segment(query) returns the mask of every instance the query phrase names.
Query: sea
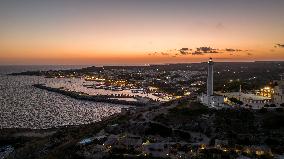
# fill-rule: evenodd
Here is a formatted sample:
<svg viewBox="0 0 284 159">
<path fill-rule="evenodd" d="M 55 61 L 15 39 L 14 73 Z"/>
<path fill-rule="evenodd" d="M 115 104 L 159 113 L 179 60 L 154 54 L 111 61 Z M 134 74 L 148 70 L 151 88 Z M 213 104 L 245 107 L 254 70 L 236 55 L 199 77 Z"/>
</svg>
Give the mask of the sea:
<svg viewBox="0 0 284 159">
<path fill-rule="evenodd" d="M 55 79 L 51 79 L 35 76 L 10 76 L 6 74 L 28 71 L 39 71 L 77 69 L 82 68 L 87 66 L 62 66 L 58 65 L 56 66 L 0 66 L 0 129 L 9 128 L 19 128 L 44 129 L 72 125 L 78 125 L 92 123 L 102 120 L 107 117 L 121 112 L 121 108 L 125 107 L 124 105 L 105 103 L 100 103 L 89 101 L 84 101 L 78 100 L 56 93 L 38 89 L 32 86 L 33 84 L 42 83 L 47 83 Z"/>
</svg>

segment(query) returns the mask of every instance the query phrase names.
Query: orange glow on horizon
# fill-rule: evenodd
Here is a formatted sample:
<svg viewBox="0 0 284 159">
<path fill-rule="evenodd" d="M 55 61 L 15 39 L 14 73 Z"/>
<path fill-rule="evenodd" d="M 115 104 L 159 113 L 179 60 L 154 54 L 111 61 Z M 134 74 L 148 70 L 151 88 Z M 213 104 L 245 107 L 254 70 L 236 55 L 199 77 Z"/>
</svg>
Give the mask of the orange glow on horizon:
<svg viewBox="0 0 284 159">
<path fill-rule="evenodd" d="M 240 1 L 217 1 L 213 3 L 195 1 L 174 1 L 164 0 L 168 3 L 161 3 L 157 1 L 101 1 L 83 2 L 77 1 L 71 2 L 63 0 L 62 2 L 40 1 L 26 3 L 5 1 L 0 3 L 0 19 L 1 23 L 0 32 L 0 64 L 108 64 L 137 64 L 141 65 L 151 63 L 203 62 L 211 57 L 218 61 L 229 61 L 284 60 L 284 47 L 276 47 L 276 43 L 284 46 L 284 22 L 280 20 L 284 12 L 283 8 L 284 2 L 280 0 L 273 2 L 254 0 L 245 3 Z M 191 53 L 201 47 L 209 47 L 217 49 L 219 53 L 211 53 L 191 55 L 180 55 L 179 50 L 183 48 L 192 49 Z M 224 52 L 225 49 L 244 50 L 232 52 Z"/>
</svg>

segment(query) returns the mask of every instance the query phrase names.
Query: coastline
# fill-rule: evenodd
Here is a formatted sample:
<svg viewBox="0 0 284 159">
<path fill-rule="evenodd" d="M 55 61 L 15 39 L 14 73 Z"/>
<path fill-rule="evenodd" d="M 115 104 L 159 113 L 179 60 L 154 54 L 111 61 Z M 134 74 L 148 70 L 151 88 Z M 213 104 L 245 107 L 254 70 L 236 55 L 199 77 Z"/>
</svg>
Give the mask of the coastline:
<svg viewBox="0 0 284 159">
<path fill-rule="evenodd" d="M 98 132 L 105 127 L 110 124 L 117 121 L 122 118 L 124 118 L 127 116 L 120 114 L 122 113 L 118 113 L 113 115 L 106 117 L 99 121 L 87 124 L 75 125 L 69 125 L 63 126 L 44 129 L 21 128 L 6 128 L 0 129 L 0 146 L 11 145 L 17 147 L 17 145 L 21 145 L 33 139 L 37 139 L 44 140 L 48 138 L 52 138 L 58 136 L 58 135 L 63 136 L 67 136 L 72 138 L 72 140 L 78 140 L 83 137 L 85 136 L 92 135 L 96 132 Z"/>
</svg>

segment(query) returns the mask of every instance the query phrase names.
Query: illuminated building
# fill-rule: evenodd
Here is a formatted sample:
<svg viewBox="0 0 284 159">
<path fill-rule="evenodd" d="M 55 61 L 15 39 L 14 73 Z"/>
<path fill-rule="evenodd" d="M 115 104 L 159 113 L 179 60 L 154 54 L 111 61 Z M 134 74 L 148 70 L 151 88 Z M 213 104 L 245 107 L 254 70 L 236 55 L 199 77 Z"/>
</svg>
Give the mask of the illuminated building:
<svg viewBox="0 0 284 159">
<path fill-rule="evenodd" d="M 266 104 L 271 104 L 271 98 L 263 96 L 257 95 L 250 93 L 251 94 L 239 92 L 228 92 L 226 93 L 218 92 L 218 94 L 222 95 L 228 98 L 235 98 L 243 102 L 243 106 L 249 106 L 253 109 L 260 109 Z"/>
<path fill-rule="evenodd" d="M 265 87 L 261 89 L 257 94 L 258 95 L 265 97 L 271 98 L 274 93 L 274 89 L 273 89 L 269 87 Z"/>
</svg>

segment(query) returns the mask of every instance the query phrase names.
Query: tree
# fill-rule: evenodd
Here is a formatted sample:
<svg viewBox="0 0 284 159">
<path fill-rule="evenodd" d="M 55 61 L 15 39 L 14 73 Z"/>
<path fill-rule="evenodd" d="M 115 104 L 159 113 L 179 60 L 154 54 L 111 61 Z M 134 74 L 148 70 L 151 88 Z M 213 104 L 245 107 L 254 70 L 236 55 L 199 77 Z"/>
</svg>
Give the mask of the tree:
<svg viewBox="0 0 284 159">
<path fill-rule="evenodd" d="M 276 111 L 279 112 L 283 112 L 283 108 L 276 108 Z"/>
<path fill-rule="evenodd" d="M 230 101 L 234 103 L 239 105 L 243 105 L 243 102 L 235 98 L 229 98 Z"/>
<path fill-rule="evenodd" d="M 269 107 L 269 105 L 267 104 L 265 104 L 264 107 Z"/>
<path fill-rule="evenodd" d="M 270 107 L 276 107 L 276 105 L 275 104 L 271 104 Z"/>
<path fill-rule="evenodd" d="M 265 113 L 268 112 L 267 108 L 262 108 L 258 111 L 261 113 Z"/>
</svg>

